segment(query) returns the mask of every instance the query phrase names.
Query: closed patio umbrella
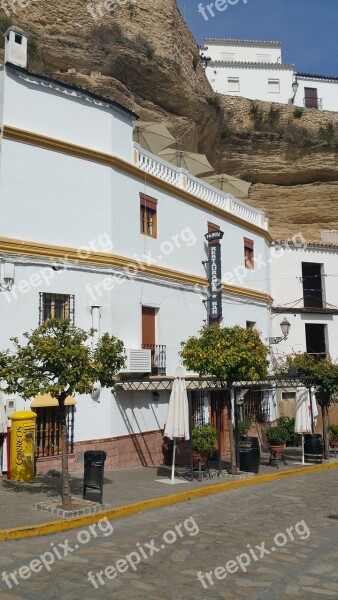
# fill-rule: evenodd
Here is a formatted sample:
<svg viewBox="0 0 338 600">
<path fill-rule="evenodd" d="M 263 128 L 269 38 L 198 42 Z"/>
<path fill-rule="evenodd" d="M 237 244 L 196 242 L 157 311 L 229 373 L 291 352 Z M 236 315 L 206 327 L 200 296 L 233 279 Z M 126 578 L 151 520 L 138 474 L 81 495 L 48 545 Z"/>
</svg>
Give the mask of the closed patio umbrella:
<svg viewBox="0 0 338 600">
<path fill-rule="evenodd" d="M 182 168 L 188 171 L 195 176 L 202 175 L 208 173 L 213 172 L 213 168 L 204 154 L 194 153 L 189 152 L 176 149 L 168 148 L 158 153 L 158 156 L 164 160 L 180 168 Z"/>
<path fill-rule="evenodd" d="M 297 389 L 296 396 L 295 428 L 295 432 L 302 435 L 302 464 L 305 464 L 304 449 L 304 434 L 308 433 L 312 433 L 311 415 L 310 411 L 309 396 L 309 392 L 307 388 L 303 387 Z"/>
<path fill-rule="evenodd" d="M 142 146 L 146 150 L 154 154 L 158 154 L 162 150 L 174 144 L 176 140 L 171 134 L 165 125 L 161 123 L 141 121 L 136 121 L 134 128 L 134 140 Z"/>
<path fill-rule="evenodd" d="M 165 436 L 174 441 L 173 451 L 172 468 L 171 483 L 175 483 L 174 475 L 175 471 L 175 464 L 176 442 L 177 438 L 188 440 L 190 439 L 189 432 L 189 419 L 188 400 L 184 375 L 184 369 L 181 367 L 177 367 L 175 374 L 175 379 L 173 383 L 172 391 L 170 396 L 167 419 L 164 434 Z"/>
<path fill-rule="evenodd" d="M 0 392 L 0 445 L 0 475 L 2 475 L 3 450 L 3 447 L 4 437 L 7 432 L 7 418 L 4 406 L 3 397 L 2 399 L 2 394 Z"/>
<path fill-rule="evenodd" d="M 229 193 L 240 199 L 248 198 L 248 194 L 251 183 L 223 173 L 224 174 L 215 174 L 209 177 L 202 177 L 203 181 L 224 192 Z"/>
</svg>

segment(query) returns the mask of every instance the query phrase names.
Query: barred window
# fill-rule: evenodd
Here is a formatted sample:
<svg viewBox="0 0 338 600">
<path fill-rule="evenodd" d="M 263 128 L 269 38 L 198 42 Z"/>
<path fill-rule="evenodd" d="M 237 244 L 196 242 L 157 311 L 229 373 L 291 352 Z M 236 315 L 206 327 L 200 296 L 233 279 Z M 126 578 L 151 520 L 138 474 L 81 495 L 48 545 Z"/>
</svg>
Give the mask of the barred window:
<svg viewBox="0 0 338 600">
<path fill-rule="evenodd" d="M 57 406 L 47 407 L 37 407 L 32 409 L 37 414 L 36 423 L 36 430 L 35 453 L 36 457 L 56 456 L 62 454 L 61 445 L 61 429 L 59 407 Z M 74 406 L 66 406 L 66 415 L 68 431 L 68 452 L 72 454 L 74 447 Z"/>
<path fill-rule="evenodd" d="M 70 295 L 47 293 L 40 293 L 39 320 L 40 325 L 47 320 L 52 318 L 59 319 L 69 319 L 72 325 L 74 325 L 75 301 L 74 295 Z"/>
</svg>

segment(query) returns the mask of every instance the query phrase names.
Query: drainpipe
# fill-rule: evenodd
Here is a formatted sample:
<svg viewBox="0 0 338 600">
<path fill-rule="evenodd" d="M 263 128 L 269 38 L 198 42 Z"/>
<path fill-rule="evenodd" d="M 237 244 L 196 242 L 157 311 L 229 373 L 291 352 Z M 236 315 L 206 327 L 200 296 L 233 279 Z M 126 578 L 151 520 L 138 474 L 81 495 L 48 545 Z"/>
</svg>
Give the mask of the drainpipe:
<svg viewBox="0 0 338 600">
<path fill-rule="evenodd" d="M 92 337 L 92 351 L 95 348 L 100 338 L 100 330 L 101 310 L 99 305 L 91 305 L 92 325 L 92 329 L 95 330 Z M 99 382 L 95 382 L 94 389 L 91 395 L 92 399 L 96 402 L 100 402 L 99 397 L 100 399 L 101 386 Z"/>
</svg>

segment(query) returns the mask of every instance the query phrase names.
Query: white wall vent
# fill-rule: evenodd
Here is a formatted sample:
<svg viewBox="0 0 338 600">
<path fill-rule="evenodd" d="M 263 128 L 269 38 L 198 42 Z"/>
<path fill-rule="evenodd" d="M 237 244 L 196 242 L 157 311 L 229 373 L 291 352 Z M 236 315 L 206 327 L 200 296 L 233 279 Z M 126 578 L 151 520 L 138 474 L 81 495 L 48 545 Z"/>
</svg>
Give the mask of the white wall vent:
<svg viewBox="0 0 338 600">
<path fill-rule="evenodd" d="M 123 373 L 151 373 L 151 350 L 141 349 L 126 349 L 126 353 L 127 359 L 124 368 L 120 371 Z"/>
</svg>

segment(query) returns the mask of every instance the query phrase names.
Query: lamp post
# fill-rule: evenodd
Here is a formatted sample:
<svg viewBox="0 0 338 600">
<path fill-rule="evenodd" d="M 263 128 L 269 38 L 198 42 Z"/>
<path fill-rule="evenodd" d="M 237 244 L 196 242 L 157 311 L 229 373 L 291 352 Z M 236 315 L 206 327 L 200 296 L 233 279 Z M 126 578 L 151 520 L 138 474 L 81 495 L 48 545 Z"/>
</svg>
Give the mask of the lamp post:
<svg viewBox="0 0 338 600">
<path fill-rule="evenodd" d="M 299 86 L 299 82 L 298 84 L 297 78 L 292 84 L 293 96 L 292 100 L 292 104 L 294 104 L 295 99 Z"/>
<path fill-rule="evenodd" d="M 277 344 L 288 338 L 289 333 L 291 326 L 289 322 L 285 317 L 284 319 L 280 324 L 281 329 L 283 334 L 283 336 L 279 337 L 268 337 L 269 345 L 271 345 Z"/>
</svg>

